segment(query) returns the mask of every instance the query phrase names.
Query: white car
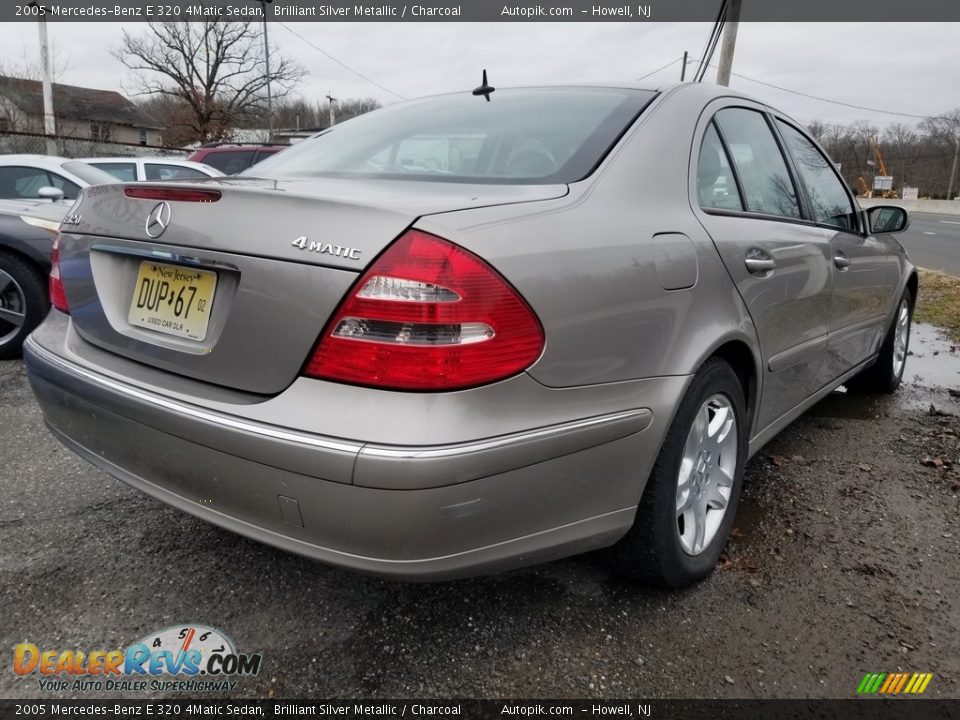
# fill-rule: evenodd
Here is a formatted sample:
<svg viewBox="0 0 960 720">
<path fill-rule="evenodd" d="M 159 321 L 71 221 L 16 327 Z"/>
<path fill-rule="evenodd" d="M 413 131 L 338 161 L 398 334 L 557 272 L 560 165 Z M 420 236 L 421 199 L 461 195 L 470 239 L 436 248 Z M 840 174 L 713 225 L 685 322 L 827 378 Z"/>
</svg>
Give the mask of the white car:
<svg viewBox="0 0 960 720">
<path fill-rule="evenodd" d="M 85 158 L 81 161 L 107 172 L 122 182 L 145 181 L 161 181 L 181 179 L 197 179 L 205 177 L 222 177 L 224 173 L 206 164 L 185 160 L 161 157 L 99 157 L 97 158 Z"/>
<path fill-rule="evenodd" d="M 0 155 L 0 199 L 45 199 L 55 201 L 72 201 L 76 199 L 81 189 L 93 185 L 110 184 L 118 182 L 115 177 L 81 161 L 62 157 L 33 154 Z"/>
</svg>

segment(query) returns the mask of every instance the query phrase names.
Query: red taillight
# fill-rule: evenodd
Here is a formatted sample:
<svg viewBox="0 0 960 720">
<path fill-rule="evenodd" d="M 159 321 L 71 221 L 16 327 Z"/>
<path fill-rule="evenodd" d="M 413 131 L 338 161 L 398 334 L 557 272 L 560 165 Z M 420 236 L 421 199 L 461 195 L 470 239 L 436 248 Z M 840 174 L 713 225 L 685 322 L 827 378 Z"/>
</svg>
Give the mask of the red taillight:
<svg viewBox="0 0 960 720">
<path fill-rule="evenodd" d="M 69 313 L 69 305 L 65 294 L 60 271 L 60 236 L 58 232 L 55 238 L 51 254 L 51 269 L 49 277 L 49 291 L 50 301 L 54 308 L 65 313 Z"/>
<path fill-rule="evenodd" d="M 528 368 L 541 354 L 545 338 L 539 320 L 521 296 L 492 268 L 475 255 L 436 236 L 412 229 L 395 242 L 355 284 L 324 332 L 305 370 L 307 375 L 329 380 L 400 390 L 448 390 L 480 385 L 505 378 Z"/>
<path fill-rule="evenodd" d="M 204 190 L 149 187 L 125 187 L 124 194 L 128 197 L 138 199 L 175 201 L 190 202 L 215 202 L 221 198 L 221 192 L 216 190 Z"/>
</svg>

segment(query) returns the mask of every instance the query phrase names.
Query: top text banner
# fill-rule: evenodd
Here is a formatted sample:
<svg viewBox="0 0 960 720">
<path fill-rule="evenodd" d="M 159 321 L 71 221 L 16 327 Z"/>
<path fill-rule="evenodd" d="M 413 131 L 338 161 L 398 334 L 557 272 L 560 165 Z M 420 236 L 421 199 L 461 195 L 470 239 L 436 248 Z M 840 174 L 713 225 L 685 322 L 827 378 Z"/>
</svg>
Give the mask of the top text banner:
<svg viewBox="0 0 960 720">
<path fill-rule="evenodd" d="M 573 0 L 560 4 L 518 4 L 488 0 L 426 0 L 420 3 L 323 1 L 291 0 L 170 0 L 163 2 L 148 0 L 40 0 L 39 5 L 7 0 L 0 4 L 0 22 L 47 20 L 52 21 L 96 21 L 139 22 L 156 21 L 277 20 L 325 22 L 345 21 L 396 22 L 611 22 L 714 21 L 718 13 L 721 0 L 644 0 L 631 4 L 601 3 L 594 0 Z M 799 21 L 815 22 L 960 22 L 960 0 L 772 0 L 742 0 L 741 22 L 768 22 Z M 817 41 L 815 28 L 811 28 L 810 45 L 815 49 Z"/>
</svg>

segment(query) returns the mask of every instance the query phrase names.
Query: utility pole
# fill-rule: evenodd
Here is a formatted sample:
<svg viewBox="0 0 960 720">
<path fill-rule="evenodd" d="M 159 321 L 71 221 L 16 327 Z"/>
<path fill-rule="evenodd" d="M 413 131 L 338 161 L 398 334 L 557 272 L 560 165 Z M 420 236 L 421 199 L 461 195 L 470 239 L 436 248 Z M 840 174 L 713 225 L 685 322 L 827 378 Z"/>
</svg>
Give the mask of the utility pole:
<svg viewBox="0 0 960 720">
<path fill-rule="evenodd" d="M 728 86 L 730 78 L 741 9 L 741 0 L 729 0 L 725 17 L 725 28 L 717 78 L 717 85 Z"/>
<path fill-rule="evenodd" d="M 960 135 L 959 133 L 955 140 L 955 150 L 948 187 L 947 200 L 953 200 L 954 196 L 954 191 L 958 166 L 958 159 L 960 159 Z"/>
<path fill-rule="evenodd" d="M 328 99 L 329 117 L 329 127 L 333 127 L 335 124 L 335 108 L 334 104 L 337 98 L 332 97 L 331 90 L 326 97 Z"/>
<path fill-rule="evenodd" d="M 268 142 L 273 142 L 272 92 L 271 87 L 270 58 L 269 50 L 268 31 L 266 5 L 274 0 L 258 0 L 261 4 L 263 13 L 263 38 L 265 61 L 267 99 L 268 103 L 267 112 L 268 138 Z"/>
<path fill-rule="evenodd" d="M 56 127 L 53 98 L 52 82 L 49 55 L 49 45 L 45 15 L 41 13 L 38 26 L 41 61 L 41 66 L 43 93 L 44 123 L 44 133 L 46 137 L 46 154 L 54 156 L 59 154 L 56 137 Z M 29 5 L 40 8 L 41 6 L 35 0 Z"/>
<path fill-rule="evenodd" d="M 680 77 L 681 82 L 685 82 L 685 75 L 686 67 L 688 63 L 688 51 L 684 51 L 683 58 L 683 62 L 681 70 L 681 79 Z"/>
</svg>

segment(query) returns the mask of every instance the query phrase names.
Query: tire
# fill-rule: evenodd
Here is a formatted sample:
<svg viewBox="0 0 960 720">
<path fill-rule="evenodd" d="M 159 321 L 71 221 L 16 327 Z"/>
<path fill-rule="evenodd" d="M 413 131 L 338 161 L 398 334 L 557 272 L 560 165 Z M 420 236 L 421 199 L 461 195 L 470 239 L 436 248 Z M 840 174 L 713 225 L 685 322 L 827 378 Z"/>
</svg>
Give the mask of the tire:
<svg viewBox="0 0 960 720">
<path fill-rule="evenodd" d="M 19 256 L 0 251 L 0 360 L 9 359 L 19 356 L 24 340 L 44 318 L 49 310 L 48 294 L 46 276 L 38 267 Z"/>
<path fill-rule="evenodd" d="M 895 392 L 901 385 L 909 349 L 909 338 L 912 325 L 913 304 L 911 294 L 908 288 L 903 294 L 897 306 L 893 321 L 881 346 L 876 362 L 846 383 L 848 390 L 870 394 L 889 394 Z"/>
<path fill-rule="evenodd" d="M 732 367 L 720 359 L 712 358 L 697 372 L 679 407 L 665 439 L 640 501 L 634 526 L 608 553 L 617 570 L 646 584 L 675 589 L 691 585 L 708 576 L 714 569 L 731 531 L 742 486 L 747 453 L 746 403 L 742 386 Z M 719 505 L 717 493 L 722 494 L 724 483 L 729 483 L 723 515 L 715 516 L 720 508 L 704 510 L 705 530 L 698 547 L 694 507 L 681 512 L 679 505 L 705 503 Z M 697 442 L 698 417 L 710 418 L 710 408 L 715 410 L 706 428 L 708 443 Z M 723 433 L 723 427 L 729 427 L 722 443 L 715 442 Z M 716 424 L 718 428 L 711 439 L 709 429 Z M 712 451 L 706 459 L 701 450 Z"/>
</svg>

